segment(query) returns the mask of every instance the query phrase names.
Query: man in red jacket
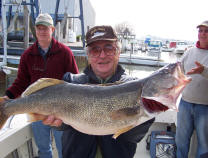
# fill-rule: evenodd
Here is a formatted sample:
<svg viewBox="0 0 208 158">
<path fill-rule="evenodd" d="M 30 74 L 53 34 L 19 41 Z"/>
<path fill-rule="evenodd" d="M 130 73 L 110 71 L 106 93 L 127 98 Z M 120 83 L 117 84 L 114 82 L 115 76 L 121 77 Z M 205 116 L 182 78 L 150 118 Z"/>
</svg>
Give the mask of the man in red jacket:
<svg viewBox="0 0 208 158">
<path fill-rule="evenodd" d="M 72 52 L 68 47 L 60 43 L 53 38 L 52 35 L 55 29 L 53 24 L 53 20 L 49 14 L 45 13 L 46 14 L 41 14 L 36 18 L 35 27 L 36 32 L 37 40 L 33 45 L 26 50 L 24 52 L 21 56 L 17 77 L 11 87 L 6 90 L 6 94 L 5 98 L 13 99 L 19 97 L 26 88 L 31 84 L 37 80 L 44 77 L 51 78 L 62 79 L 63 75 L 67 72 L 71 72 L 75 74 L 78 73 L 78 68 Z M 51 128 L 51 126 L 43 125 L 41 121 L 32 123 L 32 128 L 36 144 L 38 148 L 39 154 L 39 158 L 52 158 L 52 152 L 50 134 L 52 129 L 55 138 L 56 144 L 58 150 L 59 158 L 62 158 L 62 154 L 61 139 L 62 133 L 61 131 L 57 131 Z"/>
</svg>

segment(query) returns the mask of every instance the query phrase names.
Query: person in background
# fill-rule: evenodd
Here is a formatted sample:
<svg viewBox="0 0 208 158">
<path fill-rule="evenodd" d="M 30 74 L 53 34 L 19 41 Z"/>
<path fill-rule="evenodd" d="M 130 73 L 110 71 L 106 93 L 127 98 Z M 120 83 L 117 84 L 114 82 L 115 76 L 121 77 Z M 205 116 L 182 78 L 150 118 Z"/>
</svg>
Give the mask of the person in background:
<svg viewBox="0 0 208 158">
<path fill-rule="evenodd" d="M 51 78 L 62 79 L 63 75 L 67 72 L 71 72 L 75 74 L 78 73 L 78 68 L 75 59 L 71 50 L 66 46 L 55 40 L 52 36 L 55 29 L 53 23 L 52 17 L 49 14 L 45 13 L 43 14 L 39 14 L 35 22 L 35 28 L 37 40 L 34 44 L 24 51 L 24 52 L 21 56 L 20 63 L 18 69 L 17 77 L 11 87 L 6 90 L 6 94 L 5 99 L 9 98 L 12 99 L 19 97 L 26 88 L 31 84 L 41 78 Z M 50 136 L 52 130 L 56 142 L 56 146 L 58 151 L 59 158 L 62 158 L 62 147 L 61 143 L 62 131 L 55 130 L 49 126 L 42 124 L 42 121 L 32 123 L 32 130 L 34 135 L 36 146 L 37 144 L 38 150 L 39 158 L 52 158 L 51 135 Z"/>
<path fill-rule="evenodd" d="M 182 93 L 182 97 L 180 101 L 179 107 L 179 111 L 177 115 L 176 141 L 177 149 L 177 158 L 188 158 L 189 149 L 191 137 L 195 128 L 197 136 L 198 141 L 198 145 L 197 149 L 196 158 L 201 158 L 199 157 L 208 151 L 208 21 L 201 22 L 201 24 L 197 26 L 198 30 L 198 40 L 195 47 L 191 48 L 185 52 L 184 56 L 181 59 L 182 65 L 182 69 L 183 67 L 185 73 L 192 76 L 192 81 L 186 86 Z"/>
<path fill-rule="evenodd" d="M 105 26 L 96 26 L 92 28 L 87 32 L 86 37 L 87 48 L 86 49 L 89 64 L 81 74 L 73 74 L 69 72 L 66 73 L 63 78 L 65 81 L 77 84 L 96 84 L 113 83 L 117 81 L 121 81 L 125 82 L 133 79 L 133 78 L 125 74 L 125 70 L 118 63 L 121 50 L 121 46 L 119 41 L 117 35 L 112 27 L 103 25 Z M 63 158 L 104 158 L 133 158 L 136 151 L 137 143 L 143 138 L 154 121 L 154 118 L 141 124 L 127 132 L 121 135 L 116 139 L 112 138 L 112 135 L 97 136 L 93 135 L 88 135 L 80 132 L 68 125 L 62 124 L 62 130 L 64 127 L 64 131 L 62 139 L 63 153 Z M 62 121 L 54 118 L 54 116 L 50 116 L 43 122 L 46 124 L 56 126 L 61 126 Z M 158 110 L 167 110 L 162 106 L 157 106 Z"/>
</svg>

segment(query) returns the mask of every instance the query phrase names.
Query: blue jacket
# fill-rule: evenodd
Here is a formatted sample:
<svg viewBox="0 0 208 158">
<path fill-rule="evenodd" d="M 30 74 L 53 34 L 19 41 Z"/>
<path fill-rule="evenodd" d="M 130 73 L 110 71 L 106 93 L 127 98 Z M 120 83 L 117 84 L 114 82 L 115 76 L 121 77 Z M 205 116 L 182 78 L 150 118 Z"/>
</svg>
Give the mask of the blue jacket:
<svg viewBox="0 0 208 158">
<path fill-rule="evenodd" d="M 149 128 L 154 121 L 154 118 L 148 121 L 119 136 L 117 139 L 112 139 L 112 135 L 98 136 L 84 134 L 72 128 L 71 126 L 65 125 L 65 129 L 63 133 L 62 142 L 63 150 L 62 148 L 63 154 L 63 158 L 95 158 L 97 147 L 99 144 L 103 158 L 133 158 L 136 151 L 137 144 L 145 135 L 148 131 Z M 66 73 L 63 78 L 65 81 L 78 84 L 83 84 L 87 83 L 98 84 L 101 82 L 96 76 L 90 68 L 91 67 L 87 67 L 82 74 L 78 74 L 74 75 L 70 73 Z M 124 73 L 124 69 L 119 65 L 116 72 L 108 81 L 108 83 L 112 83 L 119 80 L 127 81 L 134 79 L 129 77 Z"/>
</svg>

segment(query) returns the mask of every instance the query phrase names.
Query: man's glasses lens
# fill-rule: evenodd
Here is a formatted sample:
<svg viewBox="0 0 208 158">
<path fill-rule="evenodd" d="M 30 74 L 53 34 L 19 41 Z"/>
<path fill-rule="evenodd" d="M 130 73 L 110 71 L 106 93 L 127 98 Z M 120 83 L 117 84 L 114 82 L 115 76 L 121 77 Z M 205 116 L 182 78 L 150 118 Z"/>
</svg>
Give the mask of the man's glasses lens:
<svg viewBox="0 0 208 158">
<path fill-rule="evenodd" d="M 99 57 L 103 49 L 104 53 L 108 56 L 112 56 L 115 55 L 116 49 L 117 48 L 111 45 L 106 45 L 102 48 L 97 46 L 91 48 L 90 51 L 90 55 L 94 57 Z"/>
</svg>

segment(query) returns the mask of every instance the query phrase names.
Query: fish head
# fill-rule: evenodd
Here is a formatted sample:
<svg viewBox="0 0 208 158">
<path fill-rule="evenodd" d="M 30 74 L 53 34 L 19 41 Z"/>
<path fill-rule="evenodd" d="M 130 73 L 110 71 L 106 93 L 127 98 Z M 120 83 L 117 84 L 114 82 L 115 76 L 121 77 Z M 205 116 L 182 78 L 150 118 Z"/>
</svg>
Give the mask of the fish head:
<svg viewBox="0 0 208 158">
<path fill-rule="evenodd" d="M 181 64 L 182 63 L 178 62 L 176 63 L 168 64 L 168 65 L 158 70 L 151 75 L 147 78 L 142 89 L 142 92 L 141 97 L 147 99 L 155 101 L 155 103 L 158 102 L 163 105 L 169 109 L 172 109 L 177 110 L 177 105 L 176 107 L 177 100 L 181 93 L 185 87 L 191 80 L 191 78 L 186 76 L 182 70 L 181 68 Z"/>
</svg>

